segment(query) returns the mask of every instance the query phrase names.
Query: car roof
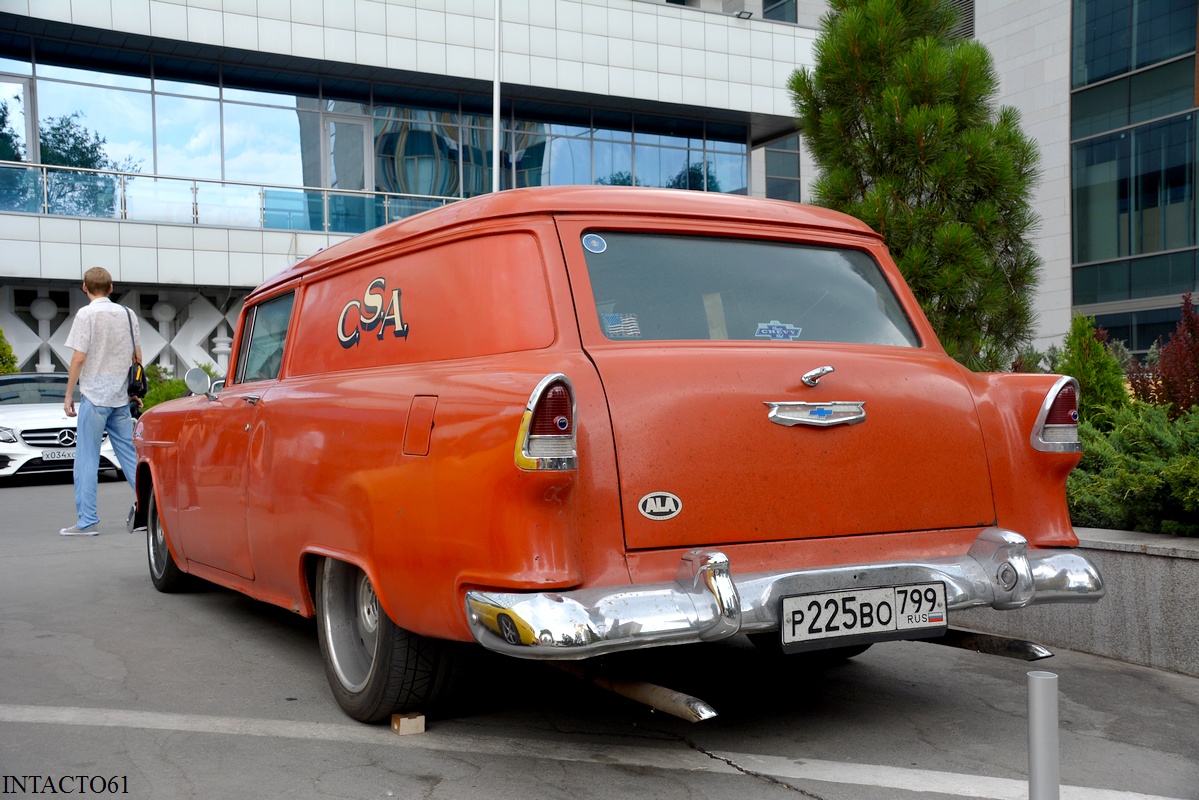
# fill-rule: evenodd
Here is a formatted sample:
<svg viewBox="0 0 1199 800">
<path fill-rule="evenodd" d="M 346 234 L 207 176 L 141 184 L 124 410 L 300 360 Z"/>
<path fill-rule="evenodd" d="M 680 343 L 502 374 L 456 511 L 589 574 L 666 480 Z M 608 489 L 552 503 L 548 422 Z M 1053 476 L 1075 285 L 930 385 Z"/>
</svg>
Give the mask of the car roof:
<svg viewBox="0 0 1199 800">
<path fill-rule="evenodd" d="M 588 186 L 571 186 L 513 189 L 454 202 L 377 228 L 321 251 L 267 280 L 253 292 L 251 297 L 270 293 L 280 285 L 324 270 L 349 258 L 399 243 L 409 238 L 488 219 L 532 215 L 564 215 L 568 214 L 676 217 L 731 222 L 750 221 L 880 237 L 863 222 L 840 212 L 797 203 L 719 193 L 637 187 Z"/>
</svg>

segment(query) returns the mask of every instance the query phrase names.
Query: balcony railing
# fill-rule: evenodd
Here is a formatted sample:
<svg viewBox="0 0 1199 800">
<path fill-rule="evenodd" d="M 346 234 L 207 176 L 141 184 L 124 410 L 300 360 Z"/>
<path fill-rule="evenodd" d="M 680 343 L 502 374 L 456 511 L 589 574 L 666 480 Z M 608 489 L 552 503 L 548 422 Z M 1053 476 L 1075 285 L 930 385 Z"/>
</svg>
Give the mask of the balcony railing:
<svg viewBox="0 0 1199 800">
<path fill-rule="evenodd" d="M 161 223 L 356 234 L 408 216 L 453 202 L 459 198 L 282 186 L 228 181 L 215 181 L 0 161 L 0 211 Z"/>
</svg>

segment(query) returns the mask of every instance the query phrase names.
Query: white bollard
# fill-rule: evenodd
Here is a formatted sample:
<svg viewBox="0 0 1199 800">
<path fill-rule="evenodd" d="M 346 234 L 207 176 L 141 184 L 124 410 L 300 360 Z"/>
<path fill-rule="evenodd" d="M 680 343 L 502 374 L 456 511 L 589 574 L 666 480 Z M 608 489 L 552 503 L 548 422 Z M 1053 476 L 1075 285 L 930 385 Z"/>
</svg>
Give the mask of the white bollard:
<svg viewBox="0 0 1199 800">
<path fill-rule="evenodd" d="M 1035 671 L 1028 673 L 1029 763 L 1029 800 L 1060 800 L 1059 737 L 1057 675 L 1049 672 Z"/>
</svg>

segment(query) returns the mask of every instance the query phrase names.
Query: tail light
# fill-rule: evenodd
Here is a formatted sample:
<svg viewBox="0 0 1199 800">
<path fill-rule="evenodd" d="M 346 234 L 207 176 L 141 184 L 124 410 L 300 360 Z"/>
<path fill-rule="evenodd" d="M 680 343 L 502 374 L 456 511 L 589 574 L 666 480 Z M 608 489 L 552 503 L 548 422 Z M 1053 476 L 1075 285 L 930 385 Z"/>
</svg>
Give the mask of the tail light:
<svg viewBox="0 0 1199 800">
<path fill-rule="evenodd" d="M 1033 449 L 1044 452 L 1081 452 L 1082 448 L 1078 430 L 1078 383 L 1073 377 L 1061 377 L 1055 383 L 1043 402 L 1032 431 L 1030 440 Z"/>
<path fill-rule="evenodd" d="M 515 462 L 520 469 L 564 471 L 577 469 L 576 407 L 573 386 L 565 375 L 558 373 L 544 377 L 532 393 L 521 421 L 515 451 Z"/>
</svg>

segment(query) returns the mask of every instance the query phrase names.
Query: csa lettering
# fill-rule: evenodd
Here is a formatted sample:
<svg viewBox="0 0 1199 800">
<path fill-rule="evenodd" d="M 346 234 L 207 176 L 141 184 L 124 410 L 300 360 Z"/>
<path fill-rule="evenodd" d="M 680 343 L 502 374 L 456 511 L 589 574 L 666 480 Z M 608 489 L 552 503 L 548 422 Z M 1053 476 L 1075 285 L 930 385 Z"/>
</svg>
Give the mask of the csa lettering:
<svg viewBox="0 0 1199 800">
<path fill-rule="evenodd" d="M 339 317 L 337 335 L 342 347 L 348 349 L 358 344 L 363 331 L 371 332 L 377 330 L 377 340 L 383 340 L 389 325 L 395 338 L 406 337 L 408 333 L 408 325 L 402 321 L 401 306 L 401 289 L 393 288 L 388 296 L 385 277 L 378 277 L 368 284 L 362 300 L 352 299 L 342 309 Z"/>
</svg>

